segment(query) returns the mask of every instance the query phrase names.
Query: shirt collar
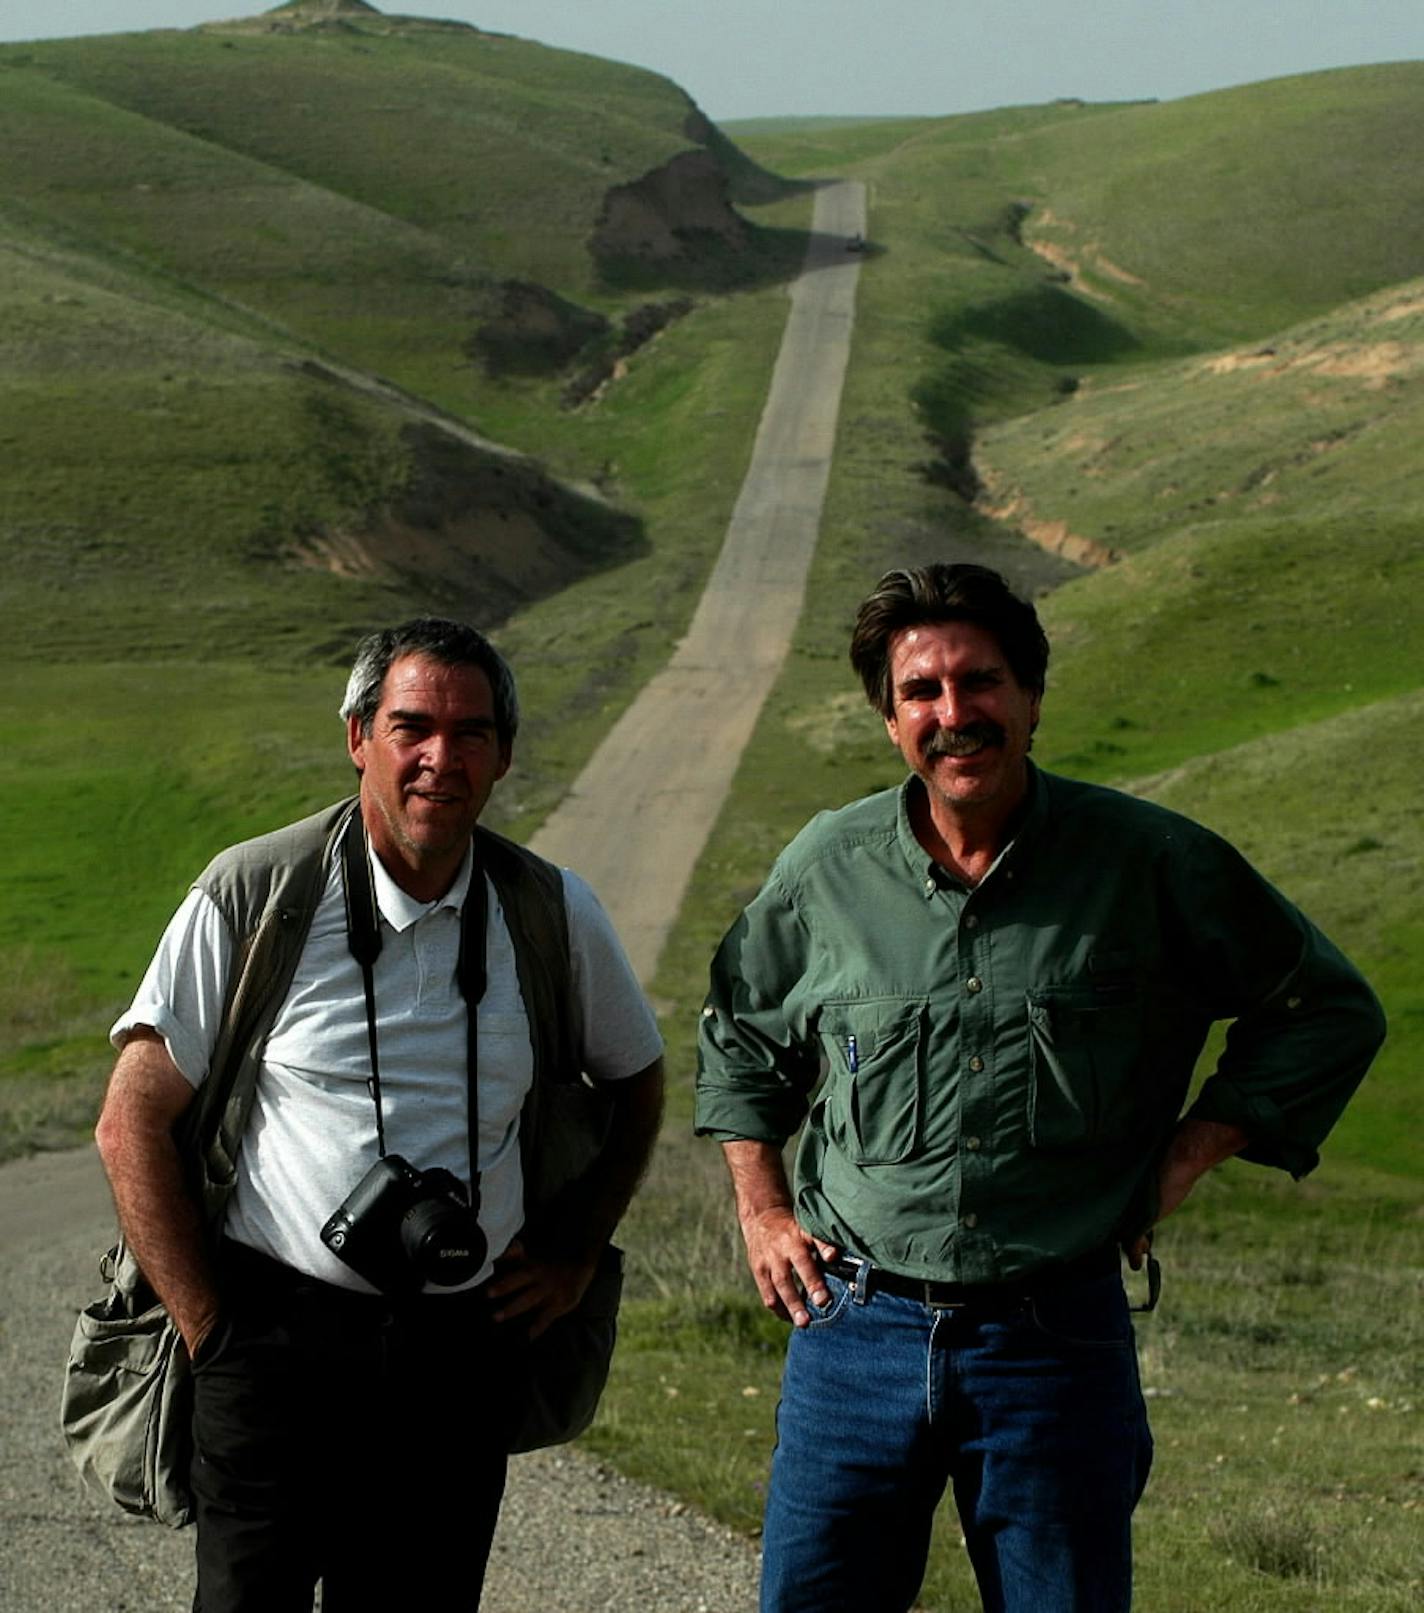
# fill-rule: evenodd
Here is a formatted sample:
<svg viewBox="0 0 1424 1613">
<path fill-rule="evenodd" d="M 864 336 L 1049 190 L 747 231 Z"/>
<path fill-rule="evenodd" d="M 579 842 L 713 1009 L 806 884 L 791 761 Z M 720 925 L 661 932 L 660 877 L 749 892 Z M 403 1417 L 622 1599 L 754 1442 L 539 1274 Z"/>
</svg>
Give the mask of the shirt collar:
<svg viewBox="0 0 1424 1613">
<path fill-rule="evenodd" d="M 922 846 L 914 831 L 911 818 L 912 802 L 923 793 L 925 786 L 917 775 L 910 774 L 900 788 L 897 805 L 897 839 L 916 880 L 937 886 L 946 879 L 953 881 Z M 1030 759 L 1027 763 L 1028 787 L 1024 808 L 1012 837 L 999 854 L 985 879 L 991 878 L 1037 839 L 1047 818 L 1047 794 L 1045 779 Z"/>
<path fill-rule="evenodd" d="M 469 891 L 473 864 L 473 842 L 470 843 L 455 880 L 448 891 L 434 902 L 421 902 L 400 888 L 390 876 L 378 856 L 370 855 L 375 899 L 381 916 L 398 934 L 428 914 L 447 908 L 459 915 Z"/>
</svg>

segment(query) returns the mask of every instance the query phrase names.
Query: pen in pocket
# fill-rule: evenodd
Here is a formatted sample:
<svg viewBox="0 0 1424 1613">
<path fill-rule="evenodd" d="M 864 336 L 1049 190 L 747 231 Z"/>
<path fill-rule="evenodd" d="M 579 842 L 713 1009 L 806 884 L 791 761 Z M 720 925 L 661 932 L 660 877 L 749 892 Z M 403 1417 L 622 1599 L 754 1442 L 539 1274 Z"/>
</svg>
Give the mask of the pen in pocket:
<svg viewBox="0 0 1424 1613">
<path fill-rule="evenodd" d="M 853 1034 L 846 1037 L 846 1053 L 849 1072 L 853 1074 L 857 1073 L 859 1065 L 858 1054 L 858 1044 L 857 1037 Z"/>
</svg>

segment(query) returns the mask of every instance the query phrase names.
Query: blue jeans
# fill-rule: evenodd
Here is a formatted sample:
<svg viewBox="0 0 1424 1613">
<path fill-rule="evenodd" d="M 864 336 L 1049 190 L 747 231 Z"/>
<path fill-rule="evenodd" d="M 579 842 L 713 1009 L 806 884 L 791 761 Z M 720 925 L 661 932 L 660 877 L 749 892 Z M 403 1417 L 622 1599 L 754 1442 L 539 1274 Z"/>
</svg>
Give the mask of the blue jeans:
<svg viewBox="0 0 1424 1613">
<path fill-rule="evenodd" d="M 1014 1307 L 939 1309 L 911 1299 L 874 1291 L 863 1303 L 841 1279 L 827 1275 L 832 1302 L 790 1338 L 765 1522 L 761 1607 L 764 1613 L 901 1613 L 912 1606 L 923 1579 L 934 1511 L 950 1484 L 986 1613 L 1123 1613 L 1131 1599 L 1130 1517 L 1145 1485 L 1152 1449 L 1138 1377 L 1133 1334 L 1121 1279 L 1111 1274 L 1037 1294 Z"/>
</svg>

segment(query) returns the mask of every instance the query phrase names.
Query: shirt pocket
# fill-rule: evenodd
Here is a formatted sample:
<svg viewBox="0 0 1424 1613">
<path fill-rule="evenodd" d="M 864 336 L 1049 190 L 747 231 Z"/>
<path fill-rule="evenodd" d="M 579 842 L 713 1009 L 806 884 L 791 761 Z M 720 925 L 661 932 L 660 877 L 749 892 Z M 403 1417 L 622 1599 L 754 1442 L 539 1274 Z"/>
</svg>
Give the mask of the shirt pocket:
<svg viewBox="0 0 1424 1613">
<path fill-rule="evenodd" d="M 1040 988 L 1027 992 L 1029 1051 L 1028 1128 L 1031 1145 L 1041 1150 L 1064 1150 L 1118 1142 L 1136 1133 L 1143 1114 L 1137 1072 L 1142 1050 L 1143 1000 L 1136 981 L 1106 987 L 1089 983 Z"/>
<path fill-rule="evenodd" d="M 856 1165 L 899 1164 L 913 1155 L 921 1139 L 924 1047 L 925 1000 L 895 998 L 826 1003 L 821 1012 L 818 1030 L 828 1063 L 827 1102 L 833 1140 Z"/>
</svg>

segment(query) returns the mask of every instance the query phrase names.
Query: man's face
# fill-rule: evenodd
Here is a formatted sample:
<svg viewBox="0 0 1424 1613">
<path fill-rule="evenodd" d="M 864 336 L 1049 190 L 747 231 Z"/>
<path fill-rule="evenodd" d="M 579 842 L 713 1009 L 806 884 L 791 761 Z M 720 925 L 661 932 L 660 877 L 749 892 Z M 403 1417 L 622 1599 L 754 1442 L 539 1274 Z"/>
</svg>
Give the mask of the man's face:
<svg viewBox="0 0 1424 1613">
<path fill-rule="evenodd" d="M 360 794 L 363 818 L 374 849 L 395 881 L 421 900 L 441 896 L 459 868 L 472 831 L 496 783 L 507 771 L 511 757 L 496 731 L 494 698 L 487 674 L 474 666 L 448 666 L 418 654 L 394 660 L 385 678 L 369 736 L 355 717 L 348 719 L 348 749 L 361 777 Z"/>
<path fill-rule="evenodd" d="M 952 813 L 1013 810 L 1027 787 L 1026 757 L 1039 714 L 1040 696 L 1019 685 L 993 633 L 968 622 L 950 621 L 905 628 L 891 640 L 889 660 L 894 715 L 887 719 L 887 732 L 911 769 L 926 783 L 933 804 Z"/>
</svg>

